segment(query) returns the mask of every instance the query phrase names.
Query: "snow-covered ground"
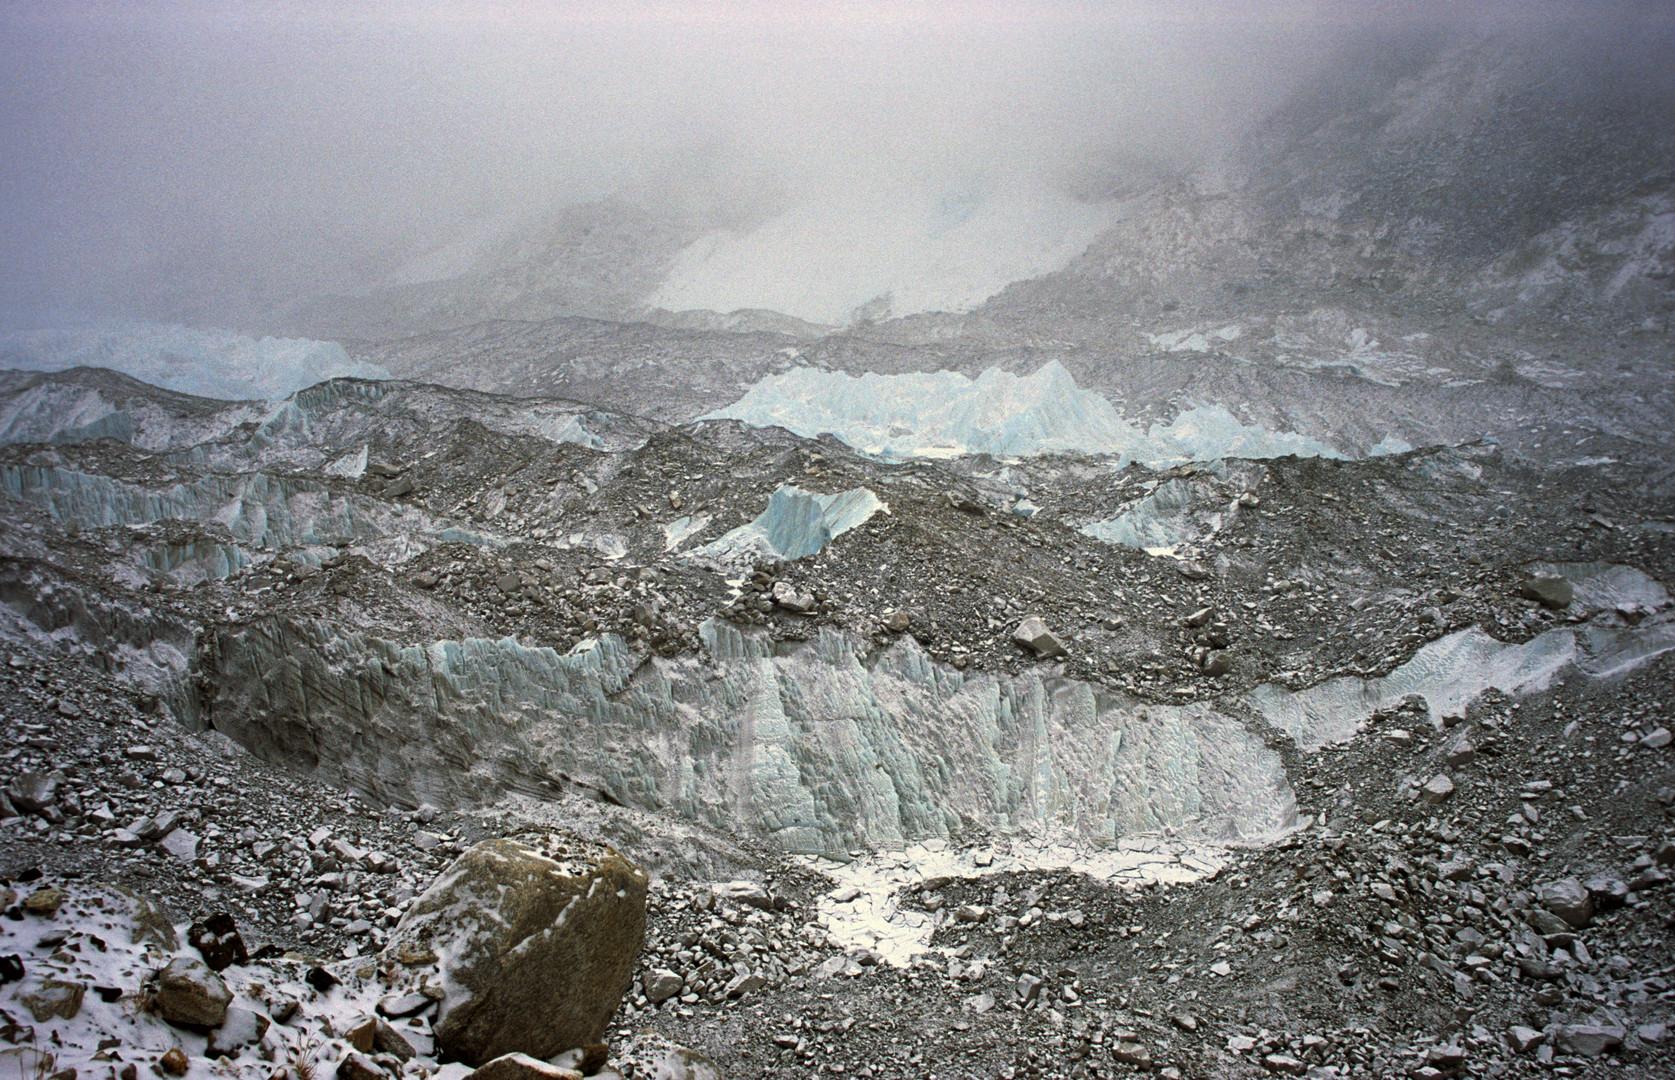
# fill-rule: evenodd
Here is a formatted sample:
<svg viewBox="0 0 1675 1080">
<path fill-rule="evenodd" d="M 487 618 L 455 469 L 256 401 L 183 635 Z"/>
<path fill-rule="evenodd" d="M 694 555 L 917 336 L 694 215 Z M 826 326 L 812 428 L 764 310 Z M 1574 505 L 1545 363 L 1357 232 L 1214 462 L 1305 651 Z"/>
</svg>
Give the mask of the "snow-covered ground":
<svg viewBox="0 0 1675 1080">
<path fill-rule="evenodd" d="M 59 371 L 79 366 L 108 368 L 169 390 L 224 400 L 279 400 L 321 381 L 346 376 L 373 379 L 389 379 L 389 373 L 376 365 L 351 360 L 340 343 L 304 339 L 254 338 L 228 330 L 195 329 L 173 324 L 136 323 L 93 329 L 24 331 L 0 335 L 0 369 Z"/>
<path fill-rule="evenodd" d="M 1145 837 L 1122 840 L 1115 848 L 1092 850 L 1049 841 L 1018 840 L 994 849 L 961 850 L 940 841 L 917 842 L 898 852 L 875 852 L 842 865 L 823 858 L 806 858 L 806 865 L 830 876 L 837 886 L 819 900 L 819 920 L 834 945 L 846 949 L 872 949 L 884 963 L 905 967 L 913 957 L 927 952 L 938 919 L 925 911 L 902 907 L 904 893 L 938 877 L 969 878 L 1019 871 L 1070 871 L 1101 881 L 1134 887 L 1154 882 L 1181 883 L 1216 874 L 1225 864 L 1224 849 L 1208 844 Z"/>
</svg>

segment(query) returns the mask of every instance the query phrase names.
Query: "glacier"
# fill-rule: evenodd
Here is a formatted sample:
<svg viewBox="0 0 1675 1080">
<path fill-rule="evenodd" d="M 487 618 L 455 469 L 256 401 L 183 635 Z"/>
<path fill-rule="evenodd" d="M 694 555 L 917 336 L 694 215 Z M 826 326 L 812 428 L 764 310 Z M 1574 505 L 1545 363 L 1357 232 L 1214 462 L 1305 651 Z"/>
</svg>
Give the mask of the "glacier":
<svg viewBox="0 0 1675 1080">
<path fill-rule="evenodd" d="M 828 432 L 856 449 L 881 458 L 948 457 L 971 454 L 1017 457 L 1060 452 L 1115 455 L 1121 465 L 1133 461 L 1155 466 L 1225 457 L 1263 458 L 1290 455 L 1342 458 L 1343 454 L 1324 442 L 1298 433 L 1277 432 L 1242 422 L 1220 405 L 1201 405 L 1180 411 L 1171 423 L 1143 428 L 1123 416 L 1104 396 L 1078 386 L 1072 374 L 1056 361 L 1050 361 L 1027 377 L 992 367 L 973 379 L 953 371 L 855 376 L 803 366 L 761 379 L 738 401 L 702 418 L 739 420 L 758 427 L 780 426 L 809 439 Z"/>
<path fill-rule="evenodd" d="M 53 372 L 81 366 L 113 369 L 155 386 L 217 400 L 279 400 L 324 380 L 345 376 L 372 379 L 389 379 L 389 372 L 376 365 L 352 360 L 339 343 L 306 339 L 254 338 L 228 330 L 191 328 L 176 324 L 134 323 L 87 329 L 21 331 L 0 335 L 0 369 Z"/>
</svg>

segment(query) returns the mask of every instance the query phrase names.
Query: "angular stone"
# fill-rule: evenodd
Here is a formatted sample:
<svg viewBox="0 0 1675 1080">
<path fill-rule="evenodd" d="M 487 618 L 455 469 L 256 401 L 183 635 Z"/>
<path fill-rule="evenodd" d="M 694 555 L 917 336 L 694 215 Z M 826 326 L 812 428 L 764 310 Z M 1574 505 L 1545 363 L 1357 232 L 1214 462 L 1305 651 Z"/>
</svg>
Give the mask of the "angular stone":
<svg viewBox="0 0 1675 1080">
<path fill-rule="evenodd" d="M 645 933 L 647 881 L 645 875 L 603 846 L 557 835 L 547 838 L 551 855 L 509 838 L 483 841 L 465 853 L 418 899 L 394 930 L 383 954 L 389 959 L 433 953 L 438 959 L 440 980 L 447 988 L 435 1026 L 438 1049 L 468 1064 L 480 1064 L 512 1052 L 546 1058 L 568 1048 L 599 1042 L 629 985 Z"/>
<path fill-rule="evenodd" d="M 1559 1041 L 1562 1047 L 1571 1053 L 1584 1057 L 1597 1057 L 1622 1045 L 1625 1033 L 1622 1029 L 1592 1025 L 1564 1025 L 1559 1032 Z"/>
<path fill-rule="evenodd" d="M 1585 885 L 1597 908 L 1607 910 L 1622 906 L 1626 901 L 1629 891 L 1627 883 L 1615 878 L 1601 876 L 1589 879 Z"/>
<path fill-rule="evenodd" d="M 1574 595 L 1574 588 L 1570 582 L 1562 578 L 1552 577 L 1529 577 L 1520 582 L 1520 591 L 1526 598 L 1537 601 L 1545 607 L 1555 610 L 1563 609 L 1572 602 Z"/>
<path fill-rule="evenodd" d="M 358 1051 L 352 1051 L 344 1056 L 336 1071 L 337 1080 L 389 1080 L 390 1076 L 375 1061 Z"/>
<path fill-rule="evenodd" d="M 1573 929 L 1582 929 L 1591 922 L 1594 912 L 1594 903 L 1589 891 L 1575 877 L 1545 884 L 1538 891 L 1537 898 L 1542 905 Z"/>
<path fill-rule="evenodd" d="M 19 1000 L 30 1012 L 38 1024 L 55 1018 L 69 1020 L 79 1014 L 86 990 L 86 984 L 47 978 L 36 990 L 20 995 Z"/>
<path fill-rule="evenodd" d="M 1541 1031 L 1520 1025 L 1514 1025 L 1508 1030 L 1507 1039 L 1510 1046 L 1516 1053 L 1526 1053 L 1545 1041 L 1545 1034 Z"/>
<path fill-rule="evenodd" d="M 1032 616 L 1023 620 L 1014 631 L 1012 637 L 1015 642 L 1033 650 L 1038 657 L 1044 658 L 1068 655 L 1068 651 L 1060 640 L 1049 631 L 1044 621 L 1040 617 Z"/>
<path fill-rule="evenodd" d="M 742 903 L 761 910 L 772 910 L 774 906 L 772 897 L 760 883 L 743 880 L 712 884 L 712 892 L 717 899 Z"/>
<path fill-rule="evenodd" d="M 1302 1061 L 1289 1055 L 1281 1054 L 1270 1054 L 1263 1057 L 1262 1062 L 1265 1067 L 1271 1071 L 1289 1075 L 1300 1075 L 1304 1072 L 1306 1067 Z"/>
<path fill-rule="evenodd" d="M 433 1004 L 433 999 L 421 993 L 411 993 L 406 995 L 386 997 L 378 1002 L 376 1009 L 381 1016 L 397 1019 L 413 1016 L 425 1010 Z"/>
<path fill-rule="evenodd" d="M 234 964 L 248 963 L 248 952 L 232 916 L 223 912 L 191 925 L 187 936 L 188 944 L 197 950 L 211 970 L 218 972 Z"/>
<path fill-rule="evenodd" d="M 197 859 L 200 837 L 181 828 L 169 833 L 158 846 L 183 862 L 190 863 Z"/>
<path fill-rule="evenodd" d="M 169 1022 L 196 1027 L 210 1028 L 220 1025 L 225 1019 L 233 997 L 225 982 L 199 960 L 177 957 L 159 975 L 155 1000 L 160 1014 Z"/>
<path fill-rule="evenodd" d="M 1111 1051 L 1113 1060 L 1142 1069 L 1150 1069 L 1152 1060 L 1149 1049 L 1139 1042 L 1126 1040 L 1116 1042 Z"/>
<path fill-rule="evenodd" d="M 1439 773 L 1423 786 L 1420 793 L 1424 802 L 1434 805 L 1442 803 L 1451 797 L 1456 789 L 1449 776 Z"/>
<path fill-rule="evenodd" d="M 1668 728 L 1659 726 L 1639 741 L 1639 746 L 1644 749 L 1659 749 L 1669 746 L 1674 737 Z"/>
<path fill-rule="evenodd" d="M 656 969 L 643 977 L 643 991 L 648 1000 L 655 1004 L 659 1004 L 680 993 L 684 982 L 680 975 L 667 969 Z"/>
<path fill-rule="evenodd" d="M 467 1080 L 581 1080 L 582 1072 L 555 1066 L 521 1053 L 511 1053 L 492 1060 L 468 1075 Z"/>
<path fill-rule="evenodd" d="M 779 607 L 798 613 L 806 613 L 815 607 L 816 602 L 811 592 L 802 591 L 784 580 L 774 583 L 771 594 L 773 600 Z"/>
<path fill-rule="evenodd" d="M 26 813 L 40 813 L 56 802 L 60 773 L 27 772 L 22 774 L 6 789 L 6 793 L 17 808 Z"/>
</svg>

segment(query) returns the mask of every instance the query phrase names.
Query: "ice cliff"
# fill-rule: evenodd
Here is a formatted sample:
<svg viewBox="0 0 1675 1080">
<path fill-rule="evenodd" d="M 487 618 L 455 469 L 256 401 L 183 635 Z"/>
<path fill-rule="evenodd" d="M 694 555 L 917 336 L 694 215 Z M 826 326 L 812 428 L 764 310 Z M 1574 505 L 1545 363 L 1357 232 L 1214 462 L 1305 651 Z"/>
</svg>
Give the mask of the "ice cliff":
<svg viewBox="0 0 1675 1080">
<path fill-rule="evenodd" d="M 1295 806 L 1279 757 L 1237 722 L 1205 705 L 1145 706 L 1089 684 L 1034 671 L 1016 676 L 961 673 L 931 662 L 911 638 L 868 660 L 844 634 L 825 630 L 811 643 L 791 647 L 713 620 L 701 628 L 708 658 L 644 659 L 611 635 L 570 654 L 483 638 L 404 645 L 304 621 L 268 619 L 217 631 L 209 722 L 266 757 L 289 761 L 397 804 L 466 802 L 505 788 L 534 792 L 575 785 L 630 805 L 668 810 L 715 827 L 763 835 L 792 850 L 839 851 L 984 827 L 1019 828 L 1093 840 L 1165 829 L 1216 839 L 1272 835 L 1291 825 Z"/>
<path fill-rule="evenodd" d="M 995 367 L 972 379 L 952 371 L 887 375 L 868 373 L 858 376 L 804 367 L 764 378 L 737 402 L 710 414 L 705 419 L 734 419 L 758 426 L 780 426 L 808 438 L 829 432 L 863 452 L 883 457 L 947 457 L 977 453 L 1008 457 L 1058 452 L 1105 454 L 1156 465 L 1224 457 L 1343 456 L 1330 446 L 1301 434 L 1276 432 L 1243 423 L 1221 406 L 1201 406 L 1181 411 L 1170 424 L 1141 427 L 1127 419 L 1099 393 L 1080 388 L 1065 367 L 1051 360 L 1030 376 L 1019 376 Z"/>
</svg>

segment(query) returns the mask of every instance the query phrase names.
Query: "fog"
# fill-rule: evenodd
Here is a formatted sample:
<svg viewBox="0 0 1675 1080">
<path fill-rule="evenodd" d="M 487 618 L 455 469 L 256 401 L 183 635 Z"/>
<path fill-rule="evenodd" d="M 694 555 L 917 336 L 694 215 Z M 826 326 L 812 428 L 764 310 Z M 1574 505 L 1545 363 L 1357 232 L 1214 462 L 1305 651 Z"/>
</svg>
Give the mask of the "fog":
<svg viewBox="0 0 1675 1080">
<path fill-rule="evenodd" d="M 561 207 L 616 194 L 697 232 L 727 229 L 684 255 L 654 301 L 669 307 L 776 306 L 815 318 L 885 282 L 974 274 L 965 291 L 1066 258 L 1098 230 L 1125 177 L 1179 171 L 1205 160 L 1279 101 L 1366 24 L 1356 5 L 1317 3 L 774 3 L 82 4 L 11 3 L 0 14 L 0 248 L 0 328 L 62 324 L 97 315 L 158 313 L 145 291 L 158 285 L 259 294 L 354 292 L 372 282 L 423 279 L 413 258 L 486 230 L 497 236 Z M 782 266 L 826 243 L 844 251 L 829 264 L 842 288 L 774 294 Z M 1422 22 L 1433 14 L 1425 5 L 1366 5 L 1384 20 Z M 904 256 L 917 243 L 970 220 L 957 243 Z M 920 308 L 963 300 L 930 293 L 896 302 Z M 869 267 L 902 261 L 880 279 Z"/>
</svg>

